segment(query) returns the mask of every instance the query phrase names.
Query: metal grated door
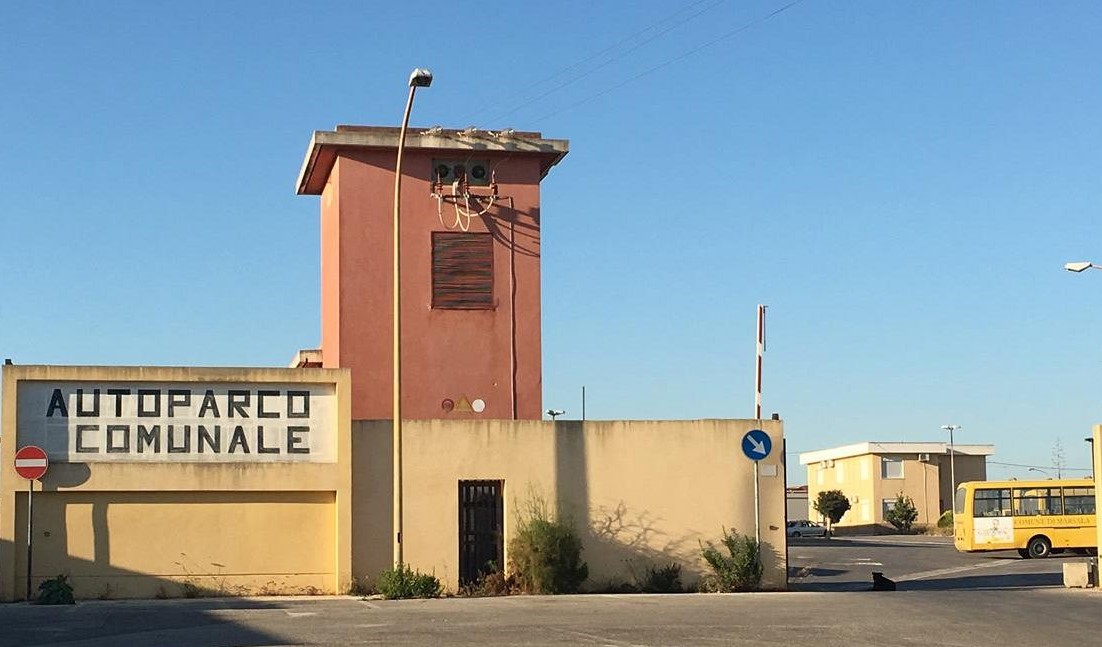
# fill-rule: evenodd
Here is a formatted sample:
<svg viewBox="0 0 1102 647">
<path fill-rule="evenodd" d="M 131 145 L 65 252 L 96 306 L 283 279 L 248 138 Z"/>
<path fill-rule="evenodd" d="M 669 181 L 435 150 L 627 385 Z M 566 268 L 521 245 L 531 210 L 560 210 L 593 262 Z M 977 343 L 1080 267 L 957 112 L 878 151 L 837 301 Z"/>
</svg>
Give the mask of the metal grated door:
<svg viewBox="0 0 1102 647">
<path fill-rule="evenodd" d="M 459 584 L 463 585 L 477 581 L 482 574 L 503 570 L 503 497 L 504 481 L 497 480 L 459 481 Z"/>
</svg>

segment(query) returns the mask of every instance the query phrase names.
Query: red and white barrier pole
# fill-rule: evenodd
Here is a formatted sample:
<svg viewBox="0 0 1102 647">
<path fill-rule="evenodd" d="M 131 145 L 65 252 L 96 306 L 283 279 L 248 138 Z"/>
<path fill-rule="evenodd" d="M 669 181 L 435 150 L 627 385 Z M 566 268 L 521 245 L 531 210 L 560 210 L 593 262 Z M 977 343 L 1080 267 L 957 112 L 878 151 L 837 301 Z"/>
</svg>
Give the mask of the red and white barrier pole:
<svg viewBox="0 0 1102 647">
<path fill-rule="evenodd" d="M 762 376 L 763 356 L 765 345 L 765 310 L 767 306 L 759 304 L 757 307 L 757 340 L 755 392 L 755 419 L 762 420 Z"/>
</svg>

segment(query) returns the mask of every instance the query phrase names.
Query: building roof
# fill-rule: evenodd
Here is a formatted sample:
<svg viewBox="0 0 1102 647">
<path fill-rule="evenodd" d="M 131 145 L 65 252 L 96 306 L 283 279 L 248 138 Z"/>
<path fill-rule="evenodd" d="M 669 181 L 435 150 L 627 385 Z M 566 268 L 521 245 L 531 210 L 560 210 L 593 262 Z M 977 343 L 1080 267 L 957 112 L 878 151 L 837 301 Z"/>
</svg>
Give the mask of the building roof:
<svg viewBox="0 0 1102 647">
<path fill-rule="evenodd" d="M 568 140 L 544 139 L 540 132 L 523 132 L 508 130 L 494 132 L 471 128 L 464 130 L 433 128 L 427 129 L 410 127 L 407 131 L 405 150 L 428 149 L 455 153 L 480 152 L 503 152 L 518 155 L 537 155 L 542 157 L 541 178 L 568 153 Z M 328 178 L 339 152 L 343 150 L 364 149 L 397 150 L 400 128 L 392 127 L 354 126 L 340 125 L 333 131 L 315 131 L 312 136 L 296 184 L 296 194 L 320 195 Z"/>
<path fill-rule="evenodd" d="M 799 454 L 800 465 L 805 465 L 826 460 L 840 459 L 870 454 L 875 455 L 898 454 L 930 454 L 947 455 L 951 452 L 949 443 L 937 442 L 863 442 L 850 445 Z M 987 444 L 953 444 L 955 455 L 989 456 L 995 453 L 995 446 Z"/>
</svg>

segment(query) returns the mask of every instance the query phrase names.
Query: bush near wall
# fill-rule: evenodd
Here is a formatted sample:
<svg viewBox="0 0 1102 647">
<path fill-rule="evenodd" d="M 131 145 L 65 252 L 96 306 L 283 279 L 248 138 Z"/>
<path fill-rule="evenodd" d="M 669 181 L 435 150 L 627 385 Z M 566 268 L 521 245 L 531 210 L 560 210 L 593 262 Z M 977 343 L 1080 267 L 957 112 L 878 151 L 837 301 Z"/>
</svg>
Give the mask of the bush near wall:
<svg viewBox="0 0 1102 647">
<path fill-rule="evenodd" d="M 72 585 L 68 583 L 68 575 L 59 575 L 55 578 L 46 580 L 40 583 L 38 590 L 38 595 L 34 602 L 35 604 L 52 605 L 70 605 L 75 603 Z"/>
<path fill-rule="evenodd" d="M 724 536 L 721 543 L 726 552 L 716 548 L 710 541 L 702 549 L 702 556 L 712 571 L 703 578 L 702 583 L 704 590 L 711 592 L 735 592 L 756 590 L 760 588 L 764 570 L 760 557 L 760 546 L 754 538 L 741 535 L 737 532 L 724 530 Z"/>
<path fill-rule="evenodd" d="M 394 567 L 385 570 L 377 577 L 375 589 L 386 599 L 437 598 L 443 593 L 443 587 L 439 580 L 432 574 L 425 574 L 411 568 L 407 565 L 399 563 Z"/>
<path fill-rule="evenodd" d="M 526 593 L 541 594 L 575 593 L 588 576 L 588 565 L 581 559 L 582 547 L 581 540 L 571 524 L 567 521 L 549 513 L 546 505 L 538 500 L 528 506 L 528 511 L 525 517 L 518 520 L 518 528 L 509 545 L 510 553 L 510 571 L 521 591 Z"/>
</svg>

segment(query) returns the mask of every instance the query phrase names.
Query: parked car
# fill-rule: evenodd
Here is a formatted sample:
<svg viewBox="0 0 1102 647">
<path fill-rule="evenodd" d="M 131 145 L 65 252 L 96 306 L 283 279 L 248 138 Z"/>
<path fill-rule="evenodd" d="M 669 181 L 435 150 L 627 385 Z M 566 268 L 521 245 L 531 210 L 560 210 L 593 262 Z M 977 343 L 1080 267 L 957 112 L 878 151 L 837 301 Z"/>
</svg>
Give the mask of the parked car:
<svg viewBox="0 0 1102 647">
<path fill-rule="evenodd" d="M 789 537 L 825 537 L 827 533 L 826 527 L 816 522 L 804 520 L 798 521 L 790 521 L 787 523 L 786 534 Z"/>
</svg>

